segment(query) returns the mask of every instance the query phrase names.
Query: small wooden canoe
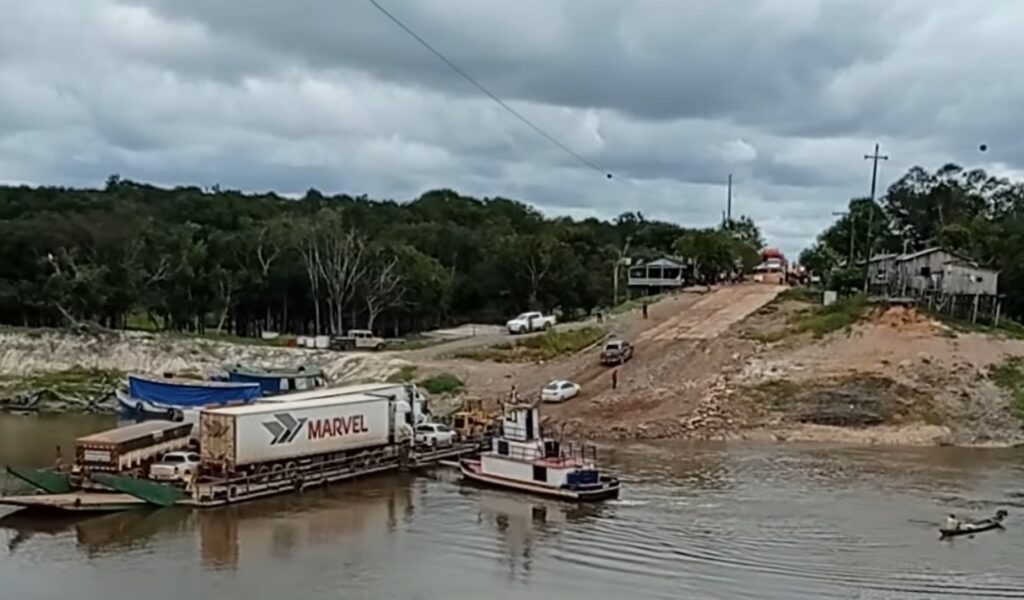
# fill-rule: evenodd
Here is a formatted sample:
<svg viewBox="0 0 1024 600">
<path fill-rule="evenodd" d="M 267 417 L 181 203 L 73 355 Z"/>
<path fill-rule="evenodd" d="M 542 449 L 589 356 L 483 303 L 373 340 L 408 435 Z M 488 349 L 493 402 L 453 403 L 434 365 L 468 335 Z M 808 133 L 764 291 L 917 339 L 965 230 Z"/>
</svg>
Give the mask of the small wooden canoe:
<svg viewBox="0 0 1024 600">
<path fill-rule="evenodd" d="M 959 528 L 953 530 L 942 528 L 938 529 L 942 538 L 949 538 L 979 533 L 996 529 L 1004 529 L 1001 519 L 991 518 L 965 524 Z"/>
</svg>

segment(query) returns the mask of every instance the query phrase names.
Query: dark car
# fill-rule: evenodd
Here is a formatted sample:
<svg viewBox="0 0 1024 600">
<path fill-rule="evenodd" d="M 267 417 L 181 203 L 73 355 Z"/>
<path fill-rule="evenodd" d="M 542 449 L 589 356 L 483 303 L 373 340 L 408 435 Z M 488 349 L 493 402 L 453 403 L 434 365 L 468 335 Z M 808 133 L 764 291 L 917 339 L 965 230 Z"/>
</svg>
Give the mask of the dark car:
<svg viewBox="0 0 1024 600">
<path fill-rule="evenodd" d="M 600 356 L 601 363 L 607 365 L 622 364 L 633 357 L 633 347 L 629 342 L 622 340 L 614 340 L 605 344 Z"/>
</svg>

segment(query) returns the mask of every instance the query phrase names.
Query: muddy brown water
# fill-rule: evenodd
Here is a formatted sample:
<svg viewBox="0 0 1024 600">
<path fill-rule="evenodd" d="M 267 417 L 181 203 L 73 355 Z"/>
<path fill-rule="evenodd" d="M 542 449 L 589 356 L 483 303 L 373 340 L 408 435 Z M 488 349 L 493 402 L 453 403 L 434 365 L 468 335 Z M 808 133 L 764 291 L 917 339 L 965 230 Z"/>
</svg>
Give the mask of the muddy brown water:
<svg viewBox="0 0 1024 600">
<path fill-rule="evenodd" d="M 424 476 L 386 475 L 305 493 L 205 511 L 179 509 L 145 510 L 86 518 L 41 518 L 0 508 L 0 598 L 23 600 L 73 598 L 81 600 L 227 598 L 265 599 L 604 598 L 1024 598 L 1024 453 L 1018 450 L 908 449 L 783 445 L 672 444 L 608 447 L 606 461 L 625 478 L 623 499 L 597 506 L 577 506 L 462 485 L 451 471 L 440 470 Z M 0 463 L 41 464 L 51 463 L 57 442 L 67 448 L 73 436 L 109 426 L 105 419 L 69 418 L 41 419 L 0 415 Z M 1010 511 L 1007 530 L 946 542 L 937 540 L 937 525 L 947 512 L 986 517 L 1000 507 Z"/>
</svg>

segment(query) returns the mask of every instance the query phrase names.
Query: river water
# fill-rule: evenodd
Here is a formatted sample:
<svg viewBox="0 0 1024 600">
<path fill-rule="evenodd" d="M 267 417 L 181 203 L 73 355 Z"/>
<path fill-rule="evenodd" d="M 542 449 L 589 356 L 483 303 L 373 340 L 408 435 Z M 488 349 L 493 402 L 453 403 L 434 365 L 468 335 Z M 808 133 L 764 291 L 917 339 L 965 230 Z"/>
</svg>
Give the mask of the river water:
<svg viewBox="0 0 1024 600">
<path fill-rule="evenodd" d="M 335 598 L 353 599 L 520 598 L 760 598 L 1024 598 L 1024 453 L 1016 450 L 908 449 L 781 445 L 670 444 L 609 447 L 605 462 L 623 476 L 626 486 L 622 499 L 597 506 L 577 506 L 463 485 L 447 469 L 420 476 L 386 475 L 306 493 L 211 510 L 161 509 L 64 520 L 30 518 L 0 507 L 0 598 L 18 600 L 73 598 L 79 600 L 241 598 L 248 600 Z M 107 421 L 84 418 L 41 419 L 0 415 L 0 463 L 51 464 L 57 442 L 68 454 L 72 437 L 109 426 Z M 947 512 L 986 517 L 1000 507 L 1010 512 L 1006 531 L 940 542 L 935 528 Z"/>
</svg>

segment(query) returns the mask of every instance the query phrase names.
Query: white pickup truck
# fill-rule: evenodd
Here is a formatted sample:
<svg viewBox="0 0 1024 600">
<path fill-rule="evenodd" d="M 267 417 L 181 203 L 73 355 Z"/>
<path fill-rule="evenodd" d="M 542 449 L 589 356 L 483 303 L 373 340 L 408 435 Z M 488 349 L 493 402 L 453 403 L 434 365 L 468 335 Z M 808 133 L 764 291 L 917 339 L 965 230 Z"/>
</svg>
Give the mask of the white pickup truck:
<svg viewBox="0 0 1024 600">
<path fill-rule="evenodd" d="M 199 453 L 183 451 L 181 452 L 172 452 L 165 455 L 162 460 L 151 465 L 149 471 L 150 479 L 161 481 L 182 481 L 187 482 L 189 478 L 197 474 L 199 470 L 200 458 Z"/>
<path fill-rule="evenodd" d="M 556 324 L 556 319 L 554 315 L 546 316 L 539 312 L 527 312 L 519 315 L 506 323 L 506 327 L 511 334 L 519 334 L 545 330 L 549 329 Z"/>
</svg>

